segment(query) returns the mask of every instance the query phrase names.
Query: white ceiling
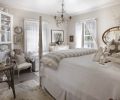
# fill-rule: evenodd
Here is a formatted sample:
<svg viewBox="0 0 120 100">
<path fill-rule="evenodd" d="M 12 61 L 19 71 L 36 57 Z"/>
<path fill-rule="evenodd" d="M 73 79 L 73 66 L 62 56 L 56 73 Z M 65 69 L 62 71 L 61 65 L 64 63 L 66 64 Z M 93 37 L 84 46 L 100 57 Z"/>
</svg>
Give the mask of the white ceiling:
<svg viewBox="0 0 120 100">
<path fill-rule="evenodd" d="M 62 0 L 0 0 L 0 3 L 16 8 L 27 10 L 38 12 L 45 14 L 49 14 L 52 15 L 58 13 L 56 12 L 60 10 Z M 120 3 L 120 0 L 64 0 L 65 4 L 65 8 L 64 6 L 66 12 L 69 14 L 74 15 L 82 13 L 96 9 L 103 7 L 109 6 L 111 5 Z"/>
</svg>

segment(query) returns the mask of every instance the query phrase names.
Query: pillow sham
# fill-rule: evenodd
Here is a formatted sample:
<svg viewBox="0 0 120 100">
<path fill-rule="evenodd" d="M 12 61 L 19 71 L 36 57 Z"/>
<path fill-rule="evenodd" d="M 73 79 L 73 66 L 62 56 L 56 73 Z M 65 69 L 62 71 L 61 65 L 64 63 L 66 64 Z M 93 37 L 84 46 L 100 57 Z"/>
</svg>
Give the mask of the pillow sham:
<svg viewBox="0 0 120 100">
<path fill-rule="evenodd" d="M 110 55 L 114 53 L 120 52 L 120 42 L 115 42 L 117 41 L 113 40 L 106 46 L 106 51 L 110 53 Z"/>
</svg>

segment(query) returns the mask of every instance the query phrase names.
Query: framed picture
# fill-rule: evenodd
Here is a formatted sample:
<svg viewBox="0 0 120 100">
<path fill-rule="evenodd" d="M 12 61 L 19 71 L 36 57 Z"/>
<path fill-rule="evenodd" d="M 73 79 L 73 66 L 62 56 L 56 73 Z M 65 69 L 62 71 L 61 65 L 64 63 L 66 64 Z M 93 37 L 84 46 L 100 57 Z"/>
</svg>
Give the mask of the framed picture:
<svg viewBox="0 0 120 100">
<path fill-rule="evenodd" d="M 64 30 L 51 30 L 51 43 L 62 42 L 64 42 Z"/>
<path fill-rule="evenodd" d="M 74 36 L 72 35 L 70 36 L 69 37 L 69 42 L 74 42 Z"/>
<path fill-rule="evenodd" d="M 16 35 L 15 33 L 14 38 L 14 44 L 22 44 L 23 40 L 23 35 L 19 34 L 18 36 L 18 34 Z"/>
</svg>

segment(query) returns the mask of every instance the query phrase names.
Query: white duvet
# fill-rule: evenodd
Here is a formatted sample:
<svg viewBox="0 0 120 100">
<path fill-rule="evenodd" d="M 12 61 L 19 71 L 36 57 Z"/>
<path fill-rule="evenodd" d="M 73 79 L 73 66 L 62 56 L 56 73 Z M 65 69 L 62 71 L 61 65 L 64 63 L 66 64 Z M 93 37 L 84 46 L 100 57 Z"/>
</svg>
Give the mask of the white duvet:
<svg viewBox="0 0 120 100">
<path fill-rule="evenodd" d="M 74 95 L 80 98 L 84 95 L 84 97 L 93 98 L 91 99 L 79 99 L 82 100 L 108 100 L 111 98 L 115 99 L 116 100 L 120 100 L 120 66 L 119 64 L 109 63 L 102 65 L 97 62 L 94 62 L 92 61 L 93 55 L 88 55 L 84 56 L 70 58 L 66 58 L 64 59 L 60 62 L 58 70 L 53 70 L 49 68 L 45 68 L 44 73 L 45 77 L 52 80 L 56 83 L 60 85 L 60 87 L 64 89 Z M 48 82 L 47 84 L 49 84 Z"/>
</svg>

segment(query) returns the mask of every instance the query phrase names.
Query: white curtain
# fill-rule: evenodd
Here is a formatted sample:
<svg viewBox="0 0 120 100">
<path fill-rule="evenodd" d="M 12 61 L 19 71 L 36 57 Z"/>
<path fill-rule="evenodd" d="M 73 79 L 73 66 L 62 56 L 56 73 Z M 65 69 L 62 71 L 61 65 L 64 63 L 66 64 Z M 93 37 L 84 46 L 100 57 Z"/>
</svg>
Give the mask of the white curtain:
<svg viewBox="0 0 120 100">
<path fill-rule="evenodd" d="M 25 40 L 24 38 L 25 42 L 25 50 L 28 54 L 28 52 L 33 52 L 31 53 L 35 52 L 33 53 L 38 53 L 38 49 L 39 49 L 38 45 L 39 41 L 39 22 L 37 20 L 33 20 L 29 19 L 28 20 L 24 20 L 24 26 Z"/>
<path fill-rule="evenodd" d="M 83 31 L 83 27 L 82 29 L 83 25 L 82 22 L 78 22 L 77 24 L 76 22 L 76 28 L 75 26 L 76 29 L 75 34 L 76 32 L 75 38 L 76 42 L 75 40 L 76 44 L 75 42 L 75 48 L 82 48 L 82 38 L 83 34 L 82 36 Z"/>
<path fill-rule="evenodd" d="M 43 52 L 48 52 L 49 51 L 49 47 L 50 37 L 49 26 L 48 22 L 43 21 L 42 24 L 42 36 L 43 48 Z"/>
<path fill-rule="evenodd" d="M 96 25 L 96 20 L 89 20 L 85 22 L 85 25 L 92 37 L 94 45 L 94 49 L 95 47 L 97 50 L 98 46 L 98 42 L 97 38 L 98 40 L 97 36 Z"/>
<path fill-rule="evenodd" d="M 25 42 L 25 52 L 29 53 L 33 53 L 37 55 L 38 55 L 39 43 L 39 20 L 27 19 L 24 21 L 24 26 L 25 36 L 25 40 L 24 38 Z M 42 38 L 43 48 L 42 46 L 43 52 L 48 52 L 49 48 L 50 35 L 49 30 L 49 25 L 48 27 L 49 24 L 47 22 L 43 21 L 42 24 Z"/>
</svg>

